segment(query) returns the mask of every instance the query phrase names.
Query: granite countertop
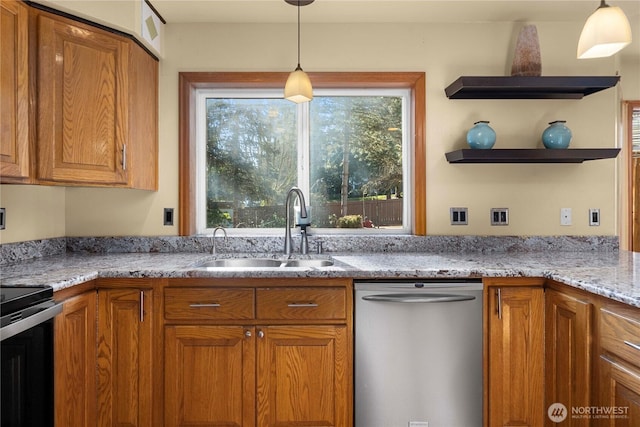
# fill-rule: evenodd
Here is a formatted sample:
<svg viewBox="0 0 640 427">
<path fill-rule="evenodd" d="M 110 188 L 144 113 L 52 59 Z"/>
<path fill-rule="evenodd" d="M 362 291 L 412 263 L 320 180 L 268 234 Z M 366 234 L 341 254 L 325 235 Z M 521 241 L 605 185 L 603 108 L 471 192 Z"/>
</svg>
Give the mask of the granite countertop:
<svg viewBox="0 0 640 427">
<path fill-rule="evenodd" d="M 198 269 L 195 265 L 214 258 L 206 253 L 140 253 L 94 254 L 68 253 L 64 255 L 51 256 L 2 266 L 0 277 L 2 286 L 49 285 L 56 291 L 98 278 L 177 278 L 200 277 L 250 277 L 255 278 L 278 277 L 345 277 L 357 279 L 392 278 L 532 277 L 545 277 L 640 308 L 640 254 L 626 251 L 582 252 L 554 251 L 520 253 L 382 253 L 335 253 L 317 256 L 323 258 L 331 258 L 335 265 L 328 267 L 219 268 L 212 270 Z M 241 256 L 258 257 L 262 254 L 247 254 L 223 255 L 219 257 Z"/>
</svg>

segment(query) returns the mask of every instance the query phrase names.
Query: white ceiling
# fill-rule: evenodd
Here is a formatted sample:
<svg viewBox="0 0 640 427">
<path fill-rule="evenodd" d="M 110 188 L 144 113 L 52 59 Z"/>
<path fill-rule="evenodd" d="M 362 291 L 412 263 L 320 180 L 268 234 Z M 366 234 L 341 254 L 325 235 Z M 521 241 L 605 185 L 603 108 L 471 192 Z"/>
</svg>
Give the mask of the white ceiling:
<svg viewBox="0 0 640 427">
<path fill-rule="evenodd" d="M 598 0 L 399 0 L 316 0 L 311 4 L 301 8 L 301 22 L 308 23 L 387 23 L 470 22 L 583 22 L 600 5 Z M 297 9 L 282 0 L 149 0 L 168 23 L 189 23 L 193 22 L 220 23 L 295 23 L 297 19 Z M 622 7 L 632 26 L 633 42 L 619 54 L 624 57 L 631 57 L 635 60 L 640 60 L 640 0 L 607 0 L 608 5 Z"/>
<path fill-rule="evenodd" d="M 315 0 L 313 4 L 301 8 L 302 21 L 310 23 L 327 23 L 424 22 L 482 22 L 525 21 L 584 21 L 599 6 L 599 0 L 399 0 Z M 202 22 L 251 23 L 285 23 L 296 22 L 297 16 L 296 8 L 288 4 L 283 0 L 151 0 L 152 4 L 169 23 Z M 640 0 L 608 0 L 609 5 L 622 7 L 636 30 L 640 30 Z"/>
</svg>

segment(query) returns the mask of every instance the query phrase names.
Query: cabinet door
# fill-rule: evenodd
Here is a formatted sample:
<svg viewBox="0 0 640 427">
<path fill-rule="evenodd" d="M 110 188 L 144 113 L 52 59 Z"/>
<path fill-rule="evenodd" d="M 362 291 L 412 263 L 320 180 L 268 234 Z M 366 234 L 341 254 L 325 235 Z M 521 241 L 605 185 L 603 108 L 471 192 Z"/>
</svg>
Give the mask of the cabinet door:
<svg viewBox="0 0 640 427">
<path fill-rule="evenodd" d="M 3 0 L 0 6 L 0 41 L 0 91 L 1 95 L 0 100 L 0 182 L 27 182 L 30 176 L 29 106 L 28 39 L 28 7 L 21 1 Z"/>
<path fill-rule="evenodd" d="M 613 360 L 606 356 L 601 356 L 600 361 L 600 403 L 598 409 L 602 411 L 608 411 L 603 415 L 597 415 L 596 425 L 600 426 L 615 427 L 628 427 L 637 426 L 640 419 L 640 372 L 637 368 L 624 365 Z"/>
<path fill-rule="evenodd" d="M 545 316 L 546 408 L 555 403 L 562 403 L 570 412 L 572 407 L 590 407 L 590 396 L 592 348 L 591 340 L 592 334 L 592 304 L 554 290 L 546 290 L 545 301 Z M 585 418 L 575 418 L 568 417 L 562 425 L 573 426 L 589 426 L 589 420 Z M 551 419 L 547 419 L 547 426 L 556 425 Z"/>
<path fill-rule="evenodd" d="M 517 426 L 543 426 L 546 415 L 544 408 L 544 295 L 542 287 L 507 286 L 489 288 L 488 295 L 488 381 L 488 426 L 493 427 L 512 425 Z"/>
<path fill-rule="evenodd" d="M 55 335 L 54 339 L 55 391 L 55 426 L 60 427 L 80 427 L 95 426 L 96 412 L 96 292 L 90 292 L 67 300 L 64 304 L 62 313 L 55 318 L 54 325 Z"/>
<path fill-rule="evenodd" d="M 240 326 L 165 326 L 165 427 L 191 426 L 250 427 L 255 426 L 255 344 L 254 329 Z"/>
<path fill-rule="evenodd" d="M 257 394 L 258 427 L 329 426 L 343 427 L 351 425 L 351 407 L 352 397 L 350 356 L 347 326 L 272 326 L 258 329 L 258 360 L 257 373 L 258 383 Z"/>
<path fill-rule="evenodd" d="M 130 42 L 131 62 L 129 69 L 129 119 L 128 124 L 130 131 L 127 145 L 129 162 L 129 183 L 132 188 L 157 191 L 158 185 L 158 61 L 133 42 Z"/>
<path fill-rule="evenodd" d="M 38 152 L 38 179 L 51 182 L 94 184 L 127 184 L 125 140 L 128 134 L 128 102 L 127 98 L 129 46 L 123 39 L 96 28 L 42 12 L 38 20 Z"/>
<path fill-rule="evenodd" d="M 153 355 L 152 346 L 153 328 L 152 291 L 133 289 L 111 289 L 98 291 L 98 361 L 97 365 L 98 395 L 98 426 L 152 426 L 152 404 L 153 396 L 152 379 Z"/>
</svg>

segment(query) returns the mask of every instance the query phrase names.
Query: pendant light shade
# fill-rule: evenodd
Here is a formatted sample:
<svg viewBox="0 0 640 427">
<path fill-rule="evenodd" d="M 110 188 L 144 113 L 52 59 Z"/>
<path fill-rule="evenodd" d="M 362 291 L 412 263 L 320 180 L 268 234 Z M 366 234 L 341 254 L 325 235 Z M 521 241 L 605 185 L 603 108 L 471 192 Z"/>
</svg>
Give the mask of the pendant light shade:
<svg viewBox="0 0 640 427">
<path fill-rule="evenodd" d="M 629 22 L 623 11 L 618 7 L 608 5 L 602 0 L 597 10 L 588 18 L 584 26 L 578 43 L 577 54 L 577 58 L 582 59 L 607 57 L 612 55 L 619 51 L 631 43 L 632 35 Z"/>
<path fill-rule="evenodd" d="M 296 103 L 309 102 L 313 97 L 313 92 L 310 80 L 307 74 L 303 71 L 299 65 L 289 76 L 285 85 L 284 93 L 284 97 L 289 100 Z"/>
<path fill-rule="evenodd" d="M 313 2 L 313 0 L 284 0 L 288 3 L 297 6 L 298 16 L 297 25 L 298 23 L 297 39 L 298 53 L 298 63 L 296 68 L 289 76 L 286 82 L 284 90 L 284 98 L 296 103 L 301 103 L 311 101 L 313 98 L 313 89 L 309 77 L 302 69 L 300 65 L 300 6 L 305 6 Z"/>
</svg>

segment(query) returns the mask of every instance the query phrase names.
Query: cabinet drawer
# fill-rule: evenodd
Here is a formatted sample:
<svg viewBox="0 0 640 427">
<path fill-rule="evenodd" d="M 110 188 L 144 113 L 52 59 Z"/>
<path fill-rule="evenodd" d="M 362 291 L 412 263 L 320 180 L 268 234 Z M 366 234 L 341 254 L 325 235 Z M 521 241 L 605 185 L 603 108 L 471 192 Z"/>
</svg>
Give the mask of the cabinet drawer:
<svg viewBox="0 0 640 427">
<path fill-rule="evenodd" d="M 602 309 L 600 319 L 600 333 L 601 347 L 614 354 L 628 361 L 640 366 L 640 323 L 637 318 L 633 318 L 607 309 Z"/>
<path fill-rule="evenodd" d="M 172 288 L 167 288 L 164 293 L 165 305 L 164 313 L 167 320 L 204 320 L 241 319 L 254 319 L 254 289 L 248 289 Z"/>
<path fill-rule="evenodd" d="M 257 318 L 262 319 L 299 319 L 303 320 L 316 319 L 346 319 L 346 288 L 304 288 L 263 288 L 257 290 Z"/>
</svg>

